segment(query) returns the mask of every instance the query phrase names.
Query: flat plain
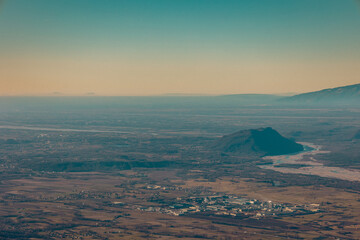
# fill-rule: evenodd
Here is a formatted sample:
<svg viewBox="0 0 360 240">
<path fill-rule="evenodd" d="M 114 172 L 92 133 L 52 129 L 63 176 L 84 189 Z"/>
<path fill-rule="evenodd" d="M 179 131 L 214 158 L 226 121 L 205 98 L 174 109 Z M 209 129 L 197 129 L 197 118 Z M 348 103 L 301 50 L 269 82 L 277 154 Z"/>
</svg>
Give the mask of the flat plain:
<svg viewBox="0 0 360 240">
<path fill-rule="evenodd" d="M 51 99 L 53 108 L 39 100 L 28 105 L 17 102 L 1 106 L 0 125 L 0 238 L 5 239 L 237 239 L 360 239 L 360 185 L 358 173 L 360 166 L 360 141 L 353 138 L 360 127 L 360 111 L 355 108 L 309 108 L 277 106 L 246 106 L 235 104 L 212 105 L 171 97 L 166 101 L 162 98 L 134 103 L 120 99 L 91 100 L 93 104 L 79 101 L 75 104 L 69 100 Z M 265 167 L 272 163 L 267 159 L 259 156 L 226 154 L 213 149 L 214 143 L 224 135 L 241 130 L 270 126 L 288 138 L 321 146 L 323 153 L 305 157 L 299 163 L 276 167 L 276 171 Z M 323 166 L 340 168 L 355 173 L 352 179 L 343 179 L 336 174 L 324 176 L 315 172 L 299 174 L 295 171 L 306 167 L 306 161 L 313 161 Z M 293 169 L 294 173 L 285 172 L 280 169 Z"/>
</svg>

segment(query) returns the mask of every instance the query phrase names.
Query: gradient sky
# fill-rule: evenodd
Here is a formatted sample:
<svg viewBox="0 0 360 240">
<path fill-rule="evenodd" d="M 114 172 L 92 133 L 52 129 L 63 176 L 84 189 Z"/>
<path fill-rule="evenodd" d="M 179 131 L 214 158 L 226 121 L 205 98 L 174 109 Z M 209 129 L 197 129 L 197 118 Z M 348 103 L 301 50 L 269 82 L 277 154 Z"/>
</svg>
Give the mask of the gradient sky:
<svg viewBox="0 0 360 240">
<path fill-rule="evenodd" d="M 0 6 L 0 95 L 51 95 L 57 93 L 65 95 L 81 95 L 92 93 L 99 95 L 152 95 L 170 93 L 210 94 L 303 92 L 350 84 L 360 83 L 360 6 L 353 0 L 169 0 L 6 0 Z"/>
</svg>

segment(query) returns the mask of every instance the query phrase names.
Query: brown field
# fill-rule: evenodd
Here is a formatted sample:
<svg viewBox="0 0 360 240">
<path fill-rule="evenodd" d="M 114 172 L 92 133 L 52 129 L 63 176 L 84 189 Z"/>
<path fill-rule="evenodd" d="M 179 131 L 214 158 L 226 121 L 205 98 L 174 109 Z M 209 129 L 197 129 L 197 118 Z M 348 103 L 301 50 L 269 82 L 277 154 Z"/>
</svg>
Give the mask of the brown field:
<svg viewBox="0 0 360 240">
<path fill-rule="evenodd" d="M 166 197 L 175 197 L 185 195 L 180 191 L 161 191 L 147 190 L 142 187 L 146 184 L 136 177 L 139 173 L 135 171 L 122 171 L 121 175 L 136 176 L 130 180 L 126 177 L 116 176 L 99 173 L 70 174 L 65 178 L 61 177 L 53 178 L 38 177 L 8 180 L 2 183 L 1 190 L 0 214 L 2 218 L 1 227 L 2 231 L 13 232 L 17 230 L 22 232 L 19 238 L 39 239 L 43 238 L 92 239 L 137 239 L 141 238 L 156 239 L 196 239 L 200 237 L 206 239 L 279 239 L 296 238 L 313 239 L 324 235 L 328 239 L 344 238 L 349 239 L 360 239 L 359 221 L 360 204 L 358 193 L 326 187 L 302 187 L 298 186 L 288 187 L 272 187 L 265 183 L 256 182 L 250 179 L 232 178 L 225 177 L 213 182 L 208 182 L 203 179 L 194 179 L 183 181 L 175 176 L 174 172 L 160 171 L 149 172 L 148 177 L 153 181 L 161 181 L 168 179 L 175 184 L 179 184 L 185 189 L 200 187 L 210 188 L 214 192 L 237 194 L 250 198 L 281 203 L 303 204 L 316 203 L 321 205 L 322 212 L 305 215 L 258 219 L 243 219 L 227 217 L 202 215 L 174 216 L 137 210 L 136 206 L 147 205 L 149 197 L 156 194 Z M 124 203 L 119 205 L 115 202 Z"/>
</svg>

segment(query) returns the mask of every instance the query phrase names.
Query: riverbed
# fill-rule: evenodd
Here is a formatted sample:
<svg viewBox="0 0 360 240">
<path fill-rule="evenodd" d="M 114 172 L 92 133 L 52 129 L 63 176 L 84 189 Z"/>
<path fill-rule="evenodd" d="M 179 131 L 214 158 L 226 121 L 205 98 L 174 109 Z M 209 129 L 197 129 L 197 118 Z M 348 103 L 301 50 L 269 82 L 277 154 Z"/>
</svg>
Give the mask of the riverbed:
<svg viewBox="0 0 360 240">
<path fill-rule="evenodd" d="M 316 161 L 316 155 L 321 154 L 326 154 L 330 151 L 324 151 L 320 145 L 314 145 L 316 144 L 302 142 L 301 144 L 304 146 L 305 150 L 301 152 L 295 154 L 272 156 L 267 156 L 263 158 L 272 161 L 272 164 L 265 165 L 261 165 L 261 168 L 268 169 L 284 173 L 315 175 L 323 177 L 334 178 L 351 181 L 360 181 L 360 170 L 340 168 L 341 167 L 332 167 L 326 166 L 320 162 Z M 292 167 L 281 167 L 287 165 L 290 164 L 298 167 L 290 168 Z"/>
</svg>

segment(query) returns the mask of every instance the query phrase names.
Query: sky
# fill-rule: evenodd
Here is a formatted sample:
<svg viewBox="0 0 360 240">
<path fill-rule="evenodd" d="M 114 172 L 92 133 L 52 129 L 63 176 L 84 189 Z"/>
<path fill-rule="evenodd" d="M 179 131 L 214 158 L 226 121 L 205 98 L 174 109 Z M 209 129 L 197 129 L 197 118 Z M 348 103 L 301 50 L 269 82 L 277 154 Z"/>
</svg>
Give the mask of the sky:
<svg viewBox="0 0 360 240">
<path fill-rule="evenodd" d="M 299 93 L 352 84 L 360 83 L 360 1 L 349 0 L 164 0 L 2 0 L 0 4 L 0 96 L 85 95 L 121 96 L 156 95 L 174 93 L 210 95 L 252 93 Z"/>
</svg>

